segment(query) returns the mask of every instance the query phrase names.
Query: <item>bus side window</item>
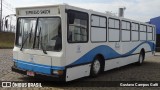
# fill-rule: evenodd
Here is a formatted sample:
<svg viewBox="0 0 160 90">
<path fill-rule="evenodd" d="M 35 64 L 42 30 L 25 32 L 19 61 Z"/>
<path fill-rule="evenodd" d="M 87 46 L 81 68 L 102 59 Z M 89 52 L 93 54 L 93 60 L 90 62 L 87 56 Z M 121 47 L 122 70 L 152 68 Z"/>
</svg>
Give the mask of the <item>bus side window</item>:
<svg viewBox="0 0 160 90">
<path fill-rule="evenodd" d="M 86 13 L 72 10 L 68 10 L 68 33 L 67 38 L 69 43 L 84 43 L 88 41 L 88 14 Z"/>
<path fill-rule="evenodd" d="M 132 41 L 139 41 L 139 24 L 134 22 L 132 22 L 132 33 L 131 38 L 132 36 Z"/>
<path fill-rule="evenodd" d="M 107 31 L 106 24 L 107 20 L 105 16 L 101 16 L 97 15 L 93 14 L 95 15 L 91 15 L 91 41 L 95 43 L 98 42 L 106 42 L 107 40 Z"/>
<path fill-rule="evenodd" d="M 147 39 L 147 26 L 142 24 L 140 26 L 140 40 L 142 41 L 146 41 Z"/>
<path fill-rule="evenodd" d="M 147 40 L 153 40 L 153 27 L 149 26 L 147 26 Z"/>
<path fill-rule="evenodd" d="M 109 24 L 108 28 L 109 36 L 108 35 L 109 41 L 110 42 L 120 42 L 120 20 L 119 19 L 109 18 L 109 22 L 108 26 Z"/>
</svg>

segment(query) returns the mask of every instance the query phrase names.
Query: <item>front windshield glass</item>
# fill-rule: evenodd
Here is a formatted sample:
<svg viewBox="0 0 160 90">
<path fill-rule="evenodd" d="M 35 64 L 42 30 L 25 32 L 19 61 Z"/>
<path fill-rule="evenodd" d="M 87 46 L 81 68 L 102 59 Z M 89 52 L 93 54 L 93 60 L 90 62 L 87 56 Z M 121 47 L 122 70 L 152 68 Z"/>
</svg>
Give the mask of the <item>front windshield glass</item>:
<svg viewBox="0 0 160 90">
<path fill-rule="evenodd" d="M 28 28 L 27 27 L 26 32 L 23 28 L 25 24 L 23 23 L 21 19 L 19 20 L 18 25 L 19 23 L 18 28 L 17 37 L 16 41 L 17 41 L 16 45 L 22 46 L 24 44 L 23 48 L 34 49 L 49 51 L 60 51 L 62 48 L 61 27 L 61 23 L 60 18 L 56 17 L 52 18 L 48 17 L 50 18 L 44 17 L 46 18 L 38 18 L 37 23 L 35 18 L 35 22 L 33 26 L 33 22 L 27 22 L 30 24 L 30 28 Z M 23 20 L 30 19 L 32 18 L 23 18 Z M 25 33 L 27 34 L 22 34 Z M 36 31 L 35 29 L 36 27 Z M 26 42 L 25 40 L 26 38 Z M 31 46 L 28 46 L 29 45 Z"/>
<path fill-rule="evenodd" d="M 33 47 L 34 37 L 35 30 L 36 26 L 36 18 L 19 18 L 18 21 L 18 28 L 17 26 L 18 31 L 16 35 L 17 35 L 17 37 L 16 44 L 20 46 L 25 42 L 24 46 L 22 47 L 25 48 L 29 49 Z"/>
<path fill-rule="evenodd" d="M 39 18 L 38 22 L 37 33 L 35 44 L 35 48 L 39 49 L 44 48 L 44 50 L 48 51 L 52 51 L 52 50 L 56 51 L 60 51 L 62 48 L 62 44 L 61 33 L 61 29 L 60 18 Z"/>
</svg>

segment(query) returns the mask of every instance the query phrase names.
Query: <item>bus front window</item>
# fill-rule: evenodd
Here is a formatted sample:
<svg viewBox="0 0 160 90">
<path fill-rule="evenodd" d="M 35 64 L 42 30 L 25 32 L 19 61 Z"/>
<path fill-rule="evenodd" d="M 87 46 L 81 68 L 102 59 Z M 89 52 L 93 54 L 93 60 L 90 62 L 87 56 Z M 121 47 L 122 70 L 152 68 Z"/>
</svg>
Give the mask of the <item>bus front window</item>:
<svg viewBox="0 0 160 90">
<path fill-rule="evenodd" d="M 62 42 L 61 31 L 61 27 L 60 18 L 39 18 L 38 22 L 37 35 L 36 41 L 35 44 L 35 48 L 39 48 L 43 49 L 47 51 L 60 51 L 62 48 Z"/>
<path fill-rule="evenodd" d="M 32 48 L 34 40 L 34 36 L 36 24 L 36 18 L 19 18 L 18 21 L 18 25 L 16 35 L 16 45 L 18 46 L 22 46 L 23 43 L 23 48 L 29 49 Z"/>
<path fill-rule="evenodd" d="M 61 27 L 61 23 L 60 18 L 54 17 L 51 18 L 51 17 L 48 18 L 46 17 L 42 18 L 19 18 L 18 23 L 18 25 L 16 35 L 16 44 L 17 46 L 21 46 L 21 48 L 28 49 L 36 49 L 46 51 L 60 51 L 62 48 L 62 42 Z"/>
</svg>

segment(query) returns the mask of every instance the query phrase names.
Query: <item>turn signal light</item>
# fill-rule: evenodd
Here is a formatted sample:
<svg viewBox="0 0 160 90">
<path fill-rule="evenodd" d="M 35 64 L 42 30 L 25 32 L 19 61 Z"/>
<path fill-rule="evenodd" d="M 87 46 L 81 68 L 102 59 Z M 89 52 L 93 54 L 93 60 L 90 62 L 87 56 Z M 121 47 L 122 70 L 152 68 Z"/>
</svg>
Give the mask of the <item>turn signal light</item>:
<svg viewBox="0 0 160 90">
<path fill-rule="evenodd" d="M 63 70 L 53 70 L 53 72 L 51 73 L 58 75 L 63 75 Z"/>
</svg>

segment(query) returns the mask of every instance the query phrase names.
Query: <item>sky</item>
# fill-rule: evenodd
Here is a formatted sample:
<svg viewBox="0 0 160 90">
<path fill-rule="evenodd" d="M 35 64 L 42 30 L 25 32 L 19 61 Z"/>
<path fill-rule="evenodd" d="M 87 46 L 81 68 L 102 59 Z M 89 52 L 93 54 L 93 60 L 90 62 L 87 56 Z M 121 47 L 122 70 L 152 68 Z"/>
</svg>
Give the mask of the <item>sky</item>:
<svg viewBox="0 0 160 90">
<path fill-rule="evenodd" d="M 118 14 L 118 8 L 121 7 L 126 7 L 125 14 L 124 12 L 124 17 L 127 18 L 134 20 L 143 21 L 141 22 L 146 22 L 150 20 L 151 18 L 160 16 L 160 0 L 8 0 L 14 8 L 19 7 L 28 6 L 47 5 L 60 4 L 64 3 L 70 5 L 87 9 L 91 9 L 95 11 L 103 12 L 105 13 L 107 11 L 117 14 Z"/>
</svg>

